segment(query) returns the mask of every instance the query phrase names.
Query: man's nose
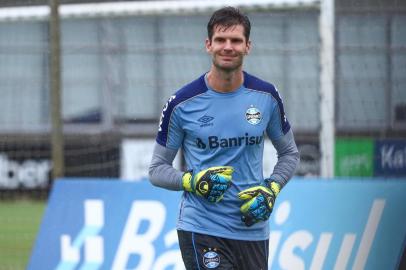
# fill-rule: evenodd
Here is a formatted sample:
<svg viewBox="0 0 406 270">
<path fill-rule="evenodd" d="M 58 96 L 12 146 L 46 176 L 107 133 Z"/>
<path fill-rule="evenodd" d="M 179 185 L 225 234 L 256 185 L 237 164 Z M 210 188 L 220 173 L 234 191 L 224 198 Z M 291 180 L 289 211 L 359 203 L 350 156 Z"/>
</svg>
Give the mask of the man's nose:
<svg viewBox="0 0 406 270">
<path fill-rule="evenodd" d="M 232 50 L 232 44 L 230 40 L 226 40 L 224 48 L 224 50 Z"/>
</svg>

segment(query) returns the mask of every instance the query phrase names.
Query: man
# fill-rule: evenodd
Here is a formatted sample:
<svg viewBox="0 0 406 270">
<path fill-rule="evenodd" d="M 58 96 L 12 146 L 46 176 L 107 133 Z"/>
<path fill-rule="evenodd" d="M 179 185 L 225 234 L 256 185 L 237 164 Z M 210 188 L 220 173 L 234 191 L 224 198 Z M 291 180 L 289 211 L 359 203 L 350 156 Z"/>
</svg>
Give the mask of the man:
<svg viewBox="0 0 406 270">
<path fill-rule="evenodd" d="M 275 202 L 276 196 L 292 176 L 299 161 L 299 155 L 290 126 L 285 116 L 282 100 L 274 86 L 242 71 L 243 59 L 249 52 L 251 48 L 249 19 L 236 8 L 226 7 L 214 12 L 207 26 L 208 36 L 205 43 L 207 52 L 212 56 L 212 64 L 209 72 L 177 91 L 164 106 L 149 173 L 152 184 L 170 190 L 184 190 L 178 216 L 177 228 L 180 248 L 186 269 L 267 269 L 269 228 L 268 220 Z M 272 174 L 264 178 L 262 169 L 264 138 L 266 132 L 278 152 L 278 161 Z M 176 171 L 172 166 L 172 162 L 179 148 L 183 149 L 188 172 Z"/>
</svg>

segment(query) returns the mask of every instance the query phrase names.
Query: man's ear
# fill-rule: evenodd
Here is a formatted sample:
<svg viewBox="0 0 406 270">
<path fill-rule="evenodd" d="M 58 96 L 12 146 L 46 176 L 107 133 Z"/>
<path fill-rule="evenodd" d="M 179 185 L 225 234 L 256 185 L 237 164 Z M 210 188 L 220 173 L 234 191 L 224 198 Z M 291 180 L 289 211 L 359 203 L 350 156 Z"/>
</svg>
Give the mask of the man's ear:
<svg viewBox="0 0 406 270">
<path fill-rule="evenodd" d="M 211 40 L 208 38 L 206 38 L 205 43 L 205 47 L 207 52 L 210 53 L 211 49 Z"/>
<path fill-rule="evenodd" d="M 246 50 L 245 54 L 248 55 L 250 53 L 252 45 L 251 40 L 248 40 L 246 46 Z"/>
</svg>

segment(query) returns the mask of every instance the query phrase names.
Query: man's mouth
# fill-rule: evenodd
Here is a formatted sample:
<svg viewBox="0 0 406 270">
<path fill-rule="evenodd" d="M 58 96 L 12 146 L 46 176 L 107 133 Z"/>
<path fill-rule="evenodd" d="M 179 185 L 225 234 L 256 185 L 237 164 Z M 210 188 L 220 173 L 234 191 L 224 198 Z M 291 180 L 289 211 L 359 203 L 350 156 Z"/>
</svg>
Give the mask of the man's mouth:
<svg viewBox="0 0 406 270">
<path fill-rule="evenodd" d="M 222 59 L 226 61 L 232 61 L 235 57 L 236 56 L 226 55 L 221 55 Z"/>
</svg>

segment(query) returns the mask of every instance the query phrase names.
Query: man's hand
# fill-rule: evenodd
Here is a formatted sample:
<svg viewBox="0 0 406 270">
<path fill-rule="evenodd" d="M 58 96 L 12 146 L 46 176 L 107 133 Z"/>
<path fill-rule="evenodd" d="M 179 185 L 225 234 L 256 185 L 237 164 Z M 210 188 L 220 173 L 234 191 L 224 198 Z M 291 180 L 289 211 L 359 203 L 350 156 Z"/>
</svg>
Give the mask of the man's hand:
<svg viewBox="0 0 406 270">
<path fill-rule="evenodd" d="M 220 166 L 216 167 L 212 167 L 194 174 L 191 172 L 187 172 L 183 175 L 182 179 L 182 183 L 183 187 L 186 191 L 192 192 L 204 197 L 210 202 L 218 202 L 222 199 L 224 194 L 226 190 L 230 187 L 231 183 L 232 174 L 234 170 L 232 166 Z"/>
<path fill-rule="evenodd" d="M 247 226 L 251 226 L 256 223 L 260 221 L 264 221 L 268 220 L 273 209 L 276 197 L 279 194 L 281 187 L 277 182 L 266 179 L 262 185 L 253 187 L 242 191 L 238 194 L 239 198 L 243 200 L 247 200 L 240 208 L 242 215 L 241 219 L 245 224 Z"/>
</svg>

